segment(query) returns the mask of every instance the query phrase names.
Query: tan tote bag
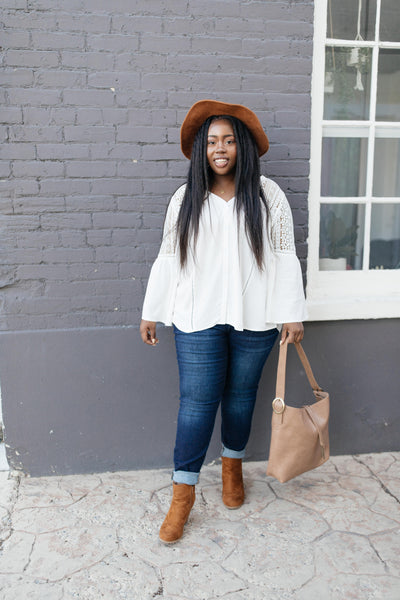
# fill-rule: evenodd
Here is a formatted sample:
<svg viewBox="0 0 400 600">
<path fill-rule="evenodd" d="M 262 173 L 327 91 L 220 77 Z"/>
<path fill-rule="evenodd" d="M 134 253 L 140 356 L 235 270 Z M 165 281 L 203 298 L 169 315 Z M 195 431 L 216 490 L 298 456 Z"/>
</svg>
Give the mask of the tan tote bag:
<svg viewBox="0 0 400 600">
<path fill-rule="evenodd" d="M 306 355 L 300 343 L 295 343 L 296 350 L 304 368 L 315 397 L 314 403 L 299 408 L 286 405 L 285 400 L 285 386 L 286 364 L 288 345 L 286 341 L 280 347 L 276 386 L 276 396 L 272 403 L 271 438 L 267 474 L 283 483 L 305 472 L 313 469 L 321 465 L 329 459 L 329 435 L 328 431 L 329 413 L 329 394 L 321 389 L 315 379 Z"/>
</svg>

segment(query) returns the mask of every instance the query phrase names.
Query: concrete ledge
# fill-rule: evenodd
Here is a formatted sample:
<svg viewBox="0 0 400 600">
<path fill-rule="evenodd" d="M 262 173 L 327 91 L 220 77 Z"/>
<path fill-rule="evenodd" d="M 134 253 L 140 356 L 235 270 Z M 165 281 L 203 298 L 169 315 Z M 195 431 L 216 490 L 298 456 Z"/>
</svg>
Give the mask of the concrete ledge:
<svg viewBox="0 0 400 600">
<path fill-rule="evenodd" d="M 10 467 L 34 476 L 166 467 L 171 467 L 178 405 L 178 378 L 172 332 L 170 328 L 159 328 L 160 345 L 156 348 L 145 347 L 140 340 L 137 328 L 115 328 L 7 332 L 0 334 L 0 369 L 7 454 Z M 332 455 L 400 450 L 400 372 L 398 365 L 399 320 L 307 323 L 304 345 L 318 381 L 331 394 L 331 443 Z M 262 460 L 268 457 L 270 404 L 275 394 L 276 346 L 263 373 L 247 456 L 248 460 Z M 302 404 L 311 402 L 310 388 L 294 350 L 289 352 L 286 399 L 290 403 Z M 219 423 L 217 423 L 207 459 L 212 460 L 220 454 Z"/>
</svg>

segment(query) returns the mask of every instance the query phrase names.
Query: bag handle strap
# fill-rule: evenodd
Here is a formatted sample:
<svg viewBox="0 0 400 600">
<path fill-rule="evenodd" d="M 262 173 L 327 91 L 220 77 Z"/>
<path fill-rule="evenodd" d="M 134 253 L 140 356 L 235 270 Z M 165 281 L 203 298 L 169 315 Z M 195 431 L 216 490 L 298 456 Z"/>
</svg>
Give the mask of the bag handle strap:
<svg viewBox="0 0 400 600">
<path fill-rule="evenodd" d="M 286 341 L 280 345 L 277 374 L 276 387 L 276 398 L 280 398 L 284 402 L 285 390 L 286 367 L 288 343 Z M 313 374 L 309 361 L 303 348 L 299 342 L 295 342 L 296 349 L 305 371 L 311 387 L 315 391 L 322 391 L 322 388 L 318 384 Z"/>
</svg>

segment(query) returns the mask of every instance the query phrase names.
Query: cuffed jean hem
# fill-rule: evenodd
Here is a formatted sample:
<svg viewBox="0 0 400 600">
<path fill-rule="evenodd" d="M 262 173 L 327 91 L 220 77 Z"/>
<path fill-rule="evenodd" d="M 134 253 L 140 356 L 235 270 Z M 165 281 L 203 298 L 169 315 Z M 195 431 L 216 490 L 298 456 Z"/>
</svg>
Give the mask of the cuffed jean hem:
<svg viewBox="0 0 400 600">
<path fill-rule="evenodd" d="M 183 484 L 191 485 L 195 485 L 198 483 L 199 477 L 199 473 L 194 472 L 182 471 L 175 471 L 174 470 L 172 480 L 173 478 L 173 482 Z"/>
<path fill-rule="evenodd" d="M 226 448 L 223 444 L 222 449 L 221 456 L 224 457 L 240 459 L 243 459 L 245 455 L 245 448 L 241 451 L 237 451 Z"/>
</svg>

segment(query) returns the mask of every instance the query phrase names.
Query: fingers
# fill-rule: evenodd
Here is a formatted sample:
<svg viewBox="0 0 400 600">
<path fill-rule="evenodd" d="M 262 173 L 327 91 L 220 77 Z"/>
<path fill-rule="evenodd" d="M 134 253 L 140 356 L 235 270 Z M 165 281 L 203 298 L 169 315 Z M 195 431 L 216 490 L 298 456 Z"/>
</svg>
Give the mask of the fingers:
<svg viewBox="0 0 400 600">
<path fill-rule="evenodd" d="M 156 323 L 154 322 L 142 320 L 140 327 L 140 332 L 141 338 L 144 343 L 148 345 L 155 346 L 157 345 L 159 341 L 156 336 Z"/>
<path fill-rule="evenodd" d="M 301 323 L 301 328 L 298 332 L 296 336 L 295 342 L 299 343 L 300 342 L 303 340 L 304 336 L 304 328 L 302 324 Z"/>
<path fill-rule="evenodd" d="M 148 328 L 145 333 L 145 336 L 142 335 L 142 340 L 147 344 L 152 346 L 156 346 L 159 342 L 158 338 L 156 338 L 156 335 L 155 328 L 153 329 Z"/>
<path fill-rule="evenodd" d="M 304 328 L 302 323 L 287 323 L 283 324 L 280 344 L 287 342 L 288 343 L 297 343 L 301 342 L 304 336 Z"/>
</svg>

